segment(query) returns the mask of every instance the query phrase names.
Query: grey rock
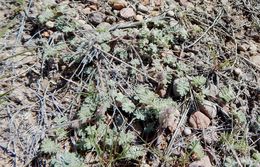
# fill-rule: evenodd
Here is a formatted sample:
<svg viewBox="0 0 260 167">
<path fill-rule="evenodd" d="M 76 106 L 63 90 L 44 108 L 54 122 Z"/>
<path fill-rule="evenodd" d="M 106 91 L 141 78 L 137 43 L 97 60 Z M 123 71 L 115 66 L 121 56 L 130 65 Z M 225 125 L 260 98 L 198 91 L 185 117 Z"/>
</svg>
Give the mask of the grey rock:
<svg viewBox="0 0 260 167">
<path fill-rule="evenodd" d="M 147 7 L 141 4 L 140 3 L 137 7 L 137 10 L 141 12 L 147 13 L 149 10 Z"/>
<path fill-rule="evenodd" d="M 95 24 L 93 25 L 97 25 L 103 22 L 105 18 L 105 15 L 103 13 L 99 12 L 96 12 L 89 14 L 89 19 L 90 23 Z"/>
</svg>

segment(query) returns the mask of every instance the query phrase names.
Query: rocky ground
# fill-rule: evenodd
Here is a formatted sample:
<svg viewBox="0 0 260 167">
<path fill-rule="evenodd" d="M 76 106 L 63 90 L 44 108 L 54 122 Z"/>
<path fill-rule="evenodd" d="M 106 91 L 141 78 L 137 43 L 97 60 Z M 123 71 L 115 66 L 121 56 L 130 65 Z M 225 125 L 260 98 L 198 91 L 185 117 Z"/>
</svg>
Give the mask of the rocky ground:
<svg viewBox="0 0 260 167">
<path fill-rule="evenodd" d="M 81 0 L 77 1 L 63 0 L 0 0 L 0 156 L 0 166 L 65 166 L 69 167 L 82 166 L 187 166 L 191 167 L 206 166 L 260 166 L 260 79 L 260 0 L 240 0 L 236 1 L 218 0 L 211 1 L 165 0 Z"/>
</svg>

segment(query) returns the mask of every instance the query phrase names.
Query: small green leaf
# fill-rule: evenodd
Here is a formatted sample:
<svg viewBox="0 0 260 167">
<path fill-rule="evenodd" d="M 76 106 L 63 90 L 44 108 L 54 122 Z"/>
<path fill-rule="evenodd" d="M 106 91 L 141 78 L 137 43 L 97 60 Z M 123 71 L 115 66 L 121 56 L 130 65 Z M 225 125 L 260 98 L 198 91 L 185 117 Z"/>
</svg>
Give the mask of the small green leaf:
<svg viewBox="0 0 260 167">
<path fill-rule="evenodd" d="M 201 87 L 201 86 L 205 85 L 206 81 L 206 78 L 202 76 L 195 76 L 197 77 L 193 77 L 191 82 L 192 84 L 193 85 L 197 87 Z"/>
<path fill-rule="evenodd" d="M 256 153 L 253 153 L 252 157 L 258 162 L 260 163 L 260 153 L 258 152 L 254 152 Z"/>
<path fill-rule="evenodd" d="M 139 110 L 134 113 L 136 119 L 143 120 L 145 120 L 146 116 L 142 111 Z"/>
<path fill-rule="evenodd" d="M 233 90 L 230 86 L 228 87 L 224 86 L 226 87 L 224 87 L 220 90 L 219 97 L 220 97 L 226 101 L 227 102 L 229 102 L 235 98 L 235 94 Z"/>
<path fill-rule="evenodd" d="M 126 112 L 131 113 L 135 110 L 135 106 L 133 102 L 128 98 L 125 96 L 120 92 L 121 93 L 117 93 L 116 96 L 116 100 L 121 103 L 122 103 L 122 109 Z"/>
<path fill-rule="evenodd" d="M 99 46 L 101 46 L 102 50 L 106 51 L 104 52 L 109 52 L 111 49 L 109 45 L 105 43 L 103 43 Z"/>
<path fill-rule="evenodd" d="M 240 110 L 234 113 L 234 114 L 236 118 L 237 118 L 239 123 L 243 123 L 242 124 L 247 122 L 245 113 Z"/>
<path fill-rule="evenodd" d="M 135 159 L 146 154 L 144 153 L 146 152 L 144 148 L 141 146 L 130 146 L 130 147 L 126 153 L 125 157 L 129 159 Z"/>
</svg>

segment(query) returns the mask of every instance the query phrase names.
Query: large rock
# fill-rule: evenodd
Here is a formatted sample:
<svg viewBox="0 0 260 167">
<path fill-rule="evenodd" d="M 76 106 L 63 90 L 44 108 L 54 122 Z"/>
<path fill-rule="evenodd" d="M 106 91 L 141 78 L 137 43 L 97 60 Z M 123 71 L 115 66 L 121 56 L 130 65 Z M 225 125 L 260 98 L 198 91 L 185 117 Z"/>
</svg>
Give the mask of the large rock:
<svg viewBox="0 0 260 167">
<path fill-rule="evenodd" d="M 96 12 L 89 14 L 89 19 L 90 23 L 95 24 L 93 25 L 97 25 L 103 22 L 105 18 L 105 15 L 103 13 L 99 12 Z"/>
<path fill-rule="evenodd" d="M 216 104 L 210 101 L 206 100 L 204 100 L 199 106 L 200 111 L 210 118 L 212 119 L 216 117 L 217 113 L 217 108 Z"/>
<path fill-rule="evenodd" d="M 189 120 L 190 125 L 194 128 L 200 129 L 207 128 L 210 124 L 211 122 L 209 118 L 201 112 L 199 111 L 194 112 L 190 117 Z"/>
<path fill-rule="evenodd" d="M 178 110 L 172 107 L 168 107 L 170 108 L 167 108 L 160 112 L 159 117 L 159 121 L 161 128 L 165 129 L 167 128 L 172 132 L 176 130 L 179 120 L 180 114 Z"/>
<path fill-rule="evenodd" d="M 136 15 L 135 11 L 131 8 L 125 8 L 121 10 L 120 11 L 120 16 L 125 19 L 128 19 L 134 17 Z"/>
</svg>

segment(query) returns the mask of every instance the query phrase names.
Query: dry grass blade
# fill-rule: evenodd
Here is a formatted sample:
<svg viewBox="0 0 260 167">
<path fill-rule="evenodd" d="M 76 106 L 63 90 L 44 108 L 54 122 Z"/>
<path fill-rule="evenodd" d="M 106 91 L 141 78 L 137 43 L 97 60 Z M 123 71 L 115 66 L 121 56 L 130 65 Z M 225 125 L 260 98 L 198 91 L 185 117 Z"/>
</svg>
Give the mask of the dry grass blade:
<svg viewBox="0 0 260 167">
<path fill-rule="evenodd" d="M 206 29 L 204 33 L 191 44 L 185 47 L 185 49 L 187 49 L 193 46 L 203 38 L 209 31 L 211 29 L 216 25 L 219 20 L 219 18 L 220 20 L 224 10 L 222 9 L 217 16 L 211 25 Z"/>
</svg>

